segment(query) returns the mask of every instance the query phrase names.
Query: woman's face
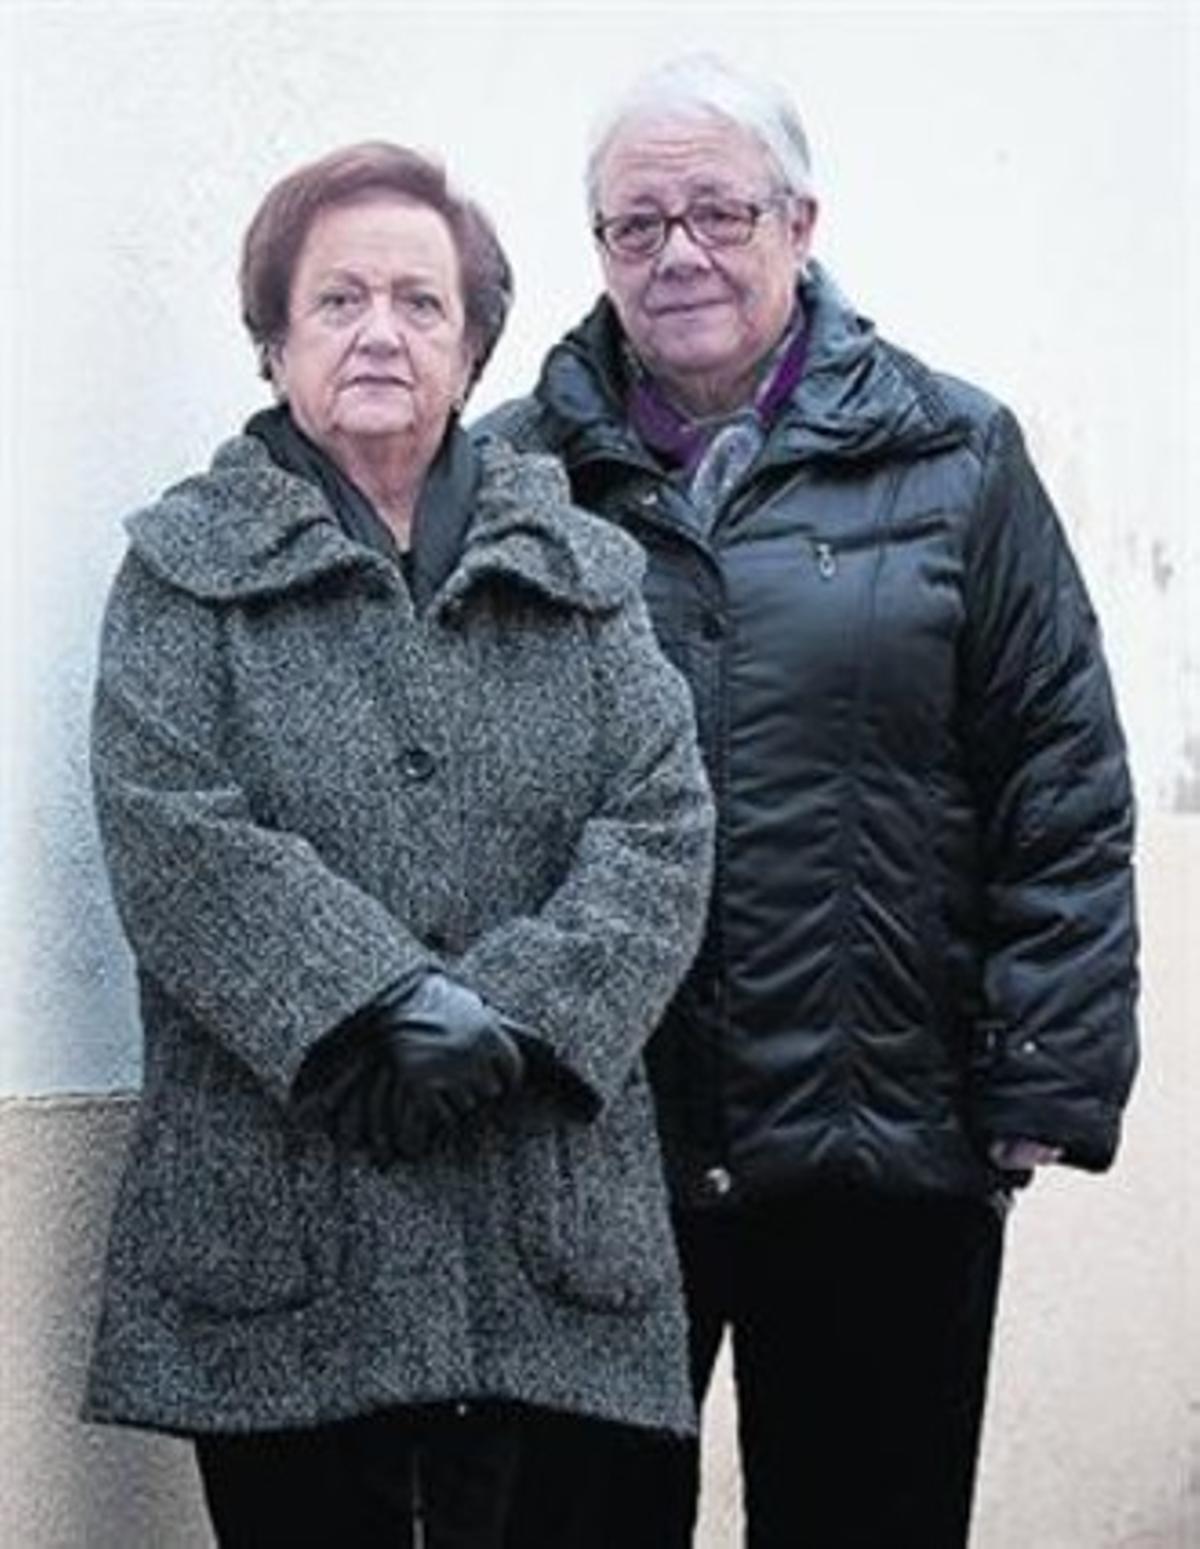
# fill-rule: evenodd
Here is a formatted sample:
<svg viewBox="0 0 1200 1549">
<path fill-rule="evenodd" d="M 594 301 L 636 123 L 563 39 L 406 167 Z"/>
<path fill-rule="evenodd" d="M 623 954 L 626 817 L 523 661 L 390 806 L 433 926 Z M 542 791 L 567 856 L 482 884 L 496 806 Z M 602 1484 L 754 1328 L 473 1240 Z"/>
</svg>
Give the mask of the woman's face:
<svg viewBox="0 0 1200 1549">
<path fill-rule="evenodd" d="M 605 215 L 677 215 L 706 202 L 752 202 L 767 210 L 743 245 L 714 248 L 698 244 L 687 229 L 675 224 L 662 248 L 652 257 L 631 260 L 601 249 L 607 288 L 625 331 L 644 364 L 685 404 L 701 412 L 735 408 L 751 397 L 756 369 L 785 331 L 794 306 L 797 276 L 810 245 L 815 208 L 811 201 L 792 199 L 774 206 L 779 178 L 763 145 L 748 130 L 718 115 L 695 118 L 634 119 L 616 131 L 600 166 L 599 204 Z"/>
<path fill-rule="evenodd" d="M 458 257 L 449 228 L 437 211 L 386 193 L 320 211 L 311 224 L 292 275 L 287 335 L 272 353 L 272 376 L 300 428 L 336 461 L 344 463 L 405 449 L 421 464 L 433 459 L 452 407 L 464 395 L 471 367 L 465 340 Z"/>
</svg>

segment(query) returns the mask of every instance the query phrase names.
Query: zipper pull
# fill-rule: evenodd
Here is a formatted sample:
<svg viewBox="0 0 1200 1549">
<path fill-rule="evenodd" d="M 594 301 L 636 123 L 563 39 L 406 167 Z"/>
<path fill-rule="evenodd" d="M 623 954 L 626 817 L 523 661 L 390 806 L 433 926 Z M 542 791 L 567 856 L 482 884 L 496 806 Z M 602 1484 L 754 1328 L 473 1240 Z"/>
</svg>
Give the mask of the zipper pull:
<svg viewBox="0 0 1200 1549">
<path fill-rule="evenodd" d="M 837 572 L 837 562 L 834 550 L 830 543 L 823 541 L 815 541 L 814 546 L 818 572 L 822 578 L 827 581 L 832 580 Z"/>
</svg>

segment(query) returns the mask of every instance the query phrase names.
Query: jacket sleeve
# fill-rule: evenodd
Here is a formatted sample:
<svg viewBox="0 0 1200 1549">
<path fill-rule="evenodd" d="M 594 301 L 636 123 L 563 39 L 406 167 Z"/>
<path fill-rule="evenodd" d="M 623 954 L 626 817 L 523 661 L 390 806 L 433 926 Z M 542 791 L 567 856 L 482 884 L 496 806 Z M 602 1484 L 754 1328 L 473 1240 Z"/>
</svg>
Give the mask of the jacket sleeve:
<svg viewBox="0 0 1200 1549">
<path fill-rule="evenodd" d="M 567 876 L 537 913 L 515 917 L 478 939 L 451 970 L 511 1020 L 532 1031 L 587 1113 L 594 1115 L 620 1089 L 700 944 L 711 876 L 714 815 L 696 741 L 690 697 L 681 678 L 659 652 L 641 596 L 634 593 L 626 605 L 595 625 L 598 751 L 595 809 L 582 829 Z"/>
<path fill-rule="evenodd" d="M 304 837 L 259 824 L 221 752 L 225 684 L 222 670 L 220 610 L 160 580 L 135 554 L 128 555 L 117 577 L 106 612 L 92 722 L 92 772 L 98 819 L 115 902 L 140 969 L 245 1064 L 280 1101 L 289 1097 L 301 1063 L 317 1043 L 388 984 L 435 959 L 380 903 L 330 869 Z"/>
<path fill-rule="evenodd" d="M 1001 409 L 992 424 L 984 455 L 982 488 L 966 555 L 966 620 L 963 663 L 964 735 L 979 813 L 984 875 L 985 947 L 982 1020 L 976 1031 L 972 1090 L 976 1129 L 984 1145 L 1000 1137 L 1029 1137 L 1062 1148 L 1064 1162 L 1092 1170 L 1104 1170 L 1116 1154 L 1121 1114 L 1136 1068 L 1137 935 L 1132 874 L 1133 804 L 1124 748 L 1096 620 L 1054 510 L 1027 456 L 1018 425 Z"/>
</svg>

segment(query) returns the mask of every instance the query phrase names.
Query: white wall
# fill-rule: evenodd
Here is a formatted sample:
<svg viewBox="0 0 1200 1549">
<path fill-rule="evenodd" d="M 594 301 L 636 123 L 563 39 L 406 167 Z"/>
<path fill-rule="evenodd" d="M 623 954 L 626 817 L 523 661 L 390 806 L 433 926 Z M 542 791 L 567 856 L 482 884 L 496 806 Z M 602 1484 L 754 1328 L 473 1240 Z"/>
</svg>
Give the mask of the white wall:
<svg viewBox="0 0 1200 1549">
<path fill-rule="evenodd" d="M 545 345 L 588 306 L 596 281 L 578 186 L 585 126 L 618 84 L 683 41 L 714 47 L 791 85 L 807 111 L 825 203 L 819 250 L 861 307 L 904 344 L 1010 398 L 1022 416 L 1073 533 L 1104 617 L 1145 803 L 1200 807 L 1195 534 L 1185 493 L 1185 12 L 1179 7 L 994 6 L 748 9 L 466 8 L 336 4 L 79 4 L 21 4 L 3 13 L 6 296 L 4 494 L 10 558 L 4 570 L 5 853 L 20 857 L 0 943 L 18 1029 L 0 1053 L 0 1091 L 98 1090 L 136 1080 L 125 970 L 96 864 L 83 787 L 83 725 L 98 605 L 121 543 L 118 516 L 201 462 L 263 397 L 238 320 L 234 278 L 239 235 L 267 184 L 299 161 L 356 138 L 382 135 L 437 149 L 494 213 L 514 258 L 520 294 L 510 331 L 478 395 L 479 408 L 528 385 Z"/>
<path fill-rule="evenodd" d="M 809 121 L 823 203 L 818 251 L 860 306 L 900 343 L 1008 398 L 1020 415 L 1073 536 L 1106 628 L 1144 811 L 1193 843 L 1200 804 L 1199 361 L 1200 330 L 1200 15 L 1191 3 L 1027 3 L 582 6 L 236 3 L 0 3 L 0 283 L 6 301 L 0 381 L 0 490 L 7 541 L 1 570 L 0 837 L 7 878 L 0 907 L 0 1097 L 111 1092 L 137 1084 L 138 1061 L 128 969 L 98 865 L 85 784 L 85 723 L 95 635 L 105 585 L 121 548 L 120 516 L 201 462 L 265 397 L 238 321 L 235 274 L 240 233 L 268 184 L 300 161 L 357 138 L 383 136 L 437 150 L 495 216 L 519 276 L 516 314 L 474 405 L 479 409 L 528 386 L 545 346 L 589 306 L 597 282 L 578 186 L 587 124 L 615 88 L 682 45 L 710 47 L 793 88 Z M 1189 1030 L 1176 1018 L 1160 1030 L 1172 1056 L 1149 1049 L 1145 1091 L 1161 1090 L 1164 1070 L 1195 1072 L 1179 1051 Z M 1184 1173 L 1144 1183 L 1189 1199 Z M 1167 971 L 1195 976 L 1180 939 Z M 1177 1273 L 1165 1243 L 1160 1274 Z"/>
</svg>

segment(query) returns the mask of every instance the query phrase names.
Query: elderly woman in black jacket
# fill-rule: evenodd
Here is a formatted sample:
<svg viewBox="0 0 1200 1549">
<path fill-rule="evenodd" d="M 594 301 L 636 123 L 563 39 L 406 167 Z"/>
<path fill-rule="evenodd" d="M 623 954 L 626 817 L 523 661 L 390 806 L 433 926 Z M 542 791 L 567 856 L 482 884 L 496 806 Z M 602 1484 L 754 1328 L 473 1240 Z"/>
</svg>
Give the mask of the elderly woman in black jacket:
<svg viewBox="0 0 1200 1549">
<path fill-rule="evenodd" d="M 702 1398 L 723 1332 L 731 1330 L 749 1531 L 754 1549 L 959 1549 L 965 1539 L 1010 1189 L 1043 1162 L 1100 1170 L 1111 1164 L 1136 1060 L 1131 787 L 1096 621 L 1062 529 L 1010 413 L 980 390 L 925 366 L 879 336 L 810 257 L 816 209 L 806 137 L 787 96 L 707 58 L 683 58 L 639 81 L 595 137 L 586 191 L 606 291 L 589 315 L 549 352 L 534 393 L 490 421 L 519 445 L 561 455 L 578 499 L 639 539 L 648 551 L 646 594 L 660 640 L 690 681 L 719 812 L 716 880 L 707 943 L 649 1050 L 692 1318 L 693 1381 Z M 513 1548 L 679 1549 L 691 1541 L 698 1462 L 629 1443 L 607 1473 L 538 1454 Z"/>
<path fill-rule="evenodd" d="M 145 1087 L 116 1211 L 87 1407 L 91 1417 L 193 1435 L 214 1525 L 222 1544 L 410 1544 L 418 1510 L 430 1549 L 489 1549 L 500 1542 L 523 1414 L 538 1406 L 676 1433 L 692 1427 L 684 1321 L 640 1048 L 698 945 L 708 882 L 711 814 L 684 684 L 658 653 L 639 592 L 643 563 L 634 542 L 572 506 L 558 467 L 495 444 L 473 448 L 457 414 L 500 333 L 511 291 L 508 266 L 487 220 L 425 159 L 387 144 L 364 144 L 302 169 L 270 191 L 247 235 L 241 283 L 246 321 L 280 401 L 219 450 L 211 467 L 135 517 L 106 618 L 93 727 L 96 798 L 115 894 L 138 967 L 145 1036 Z"/>
</svg>

